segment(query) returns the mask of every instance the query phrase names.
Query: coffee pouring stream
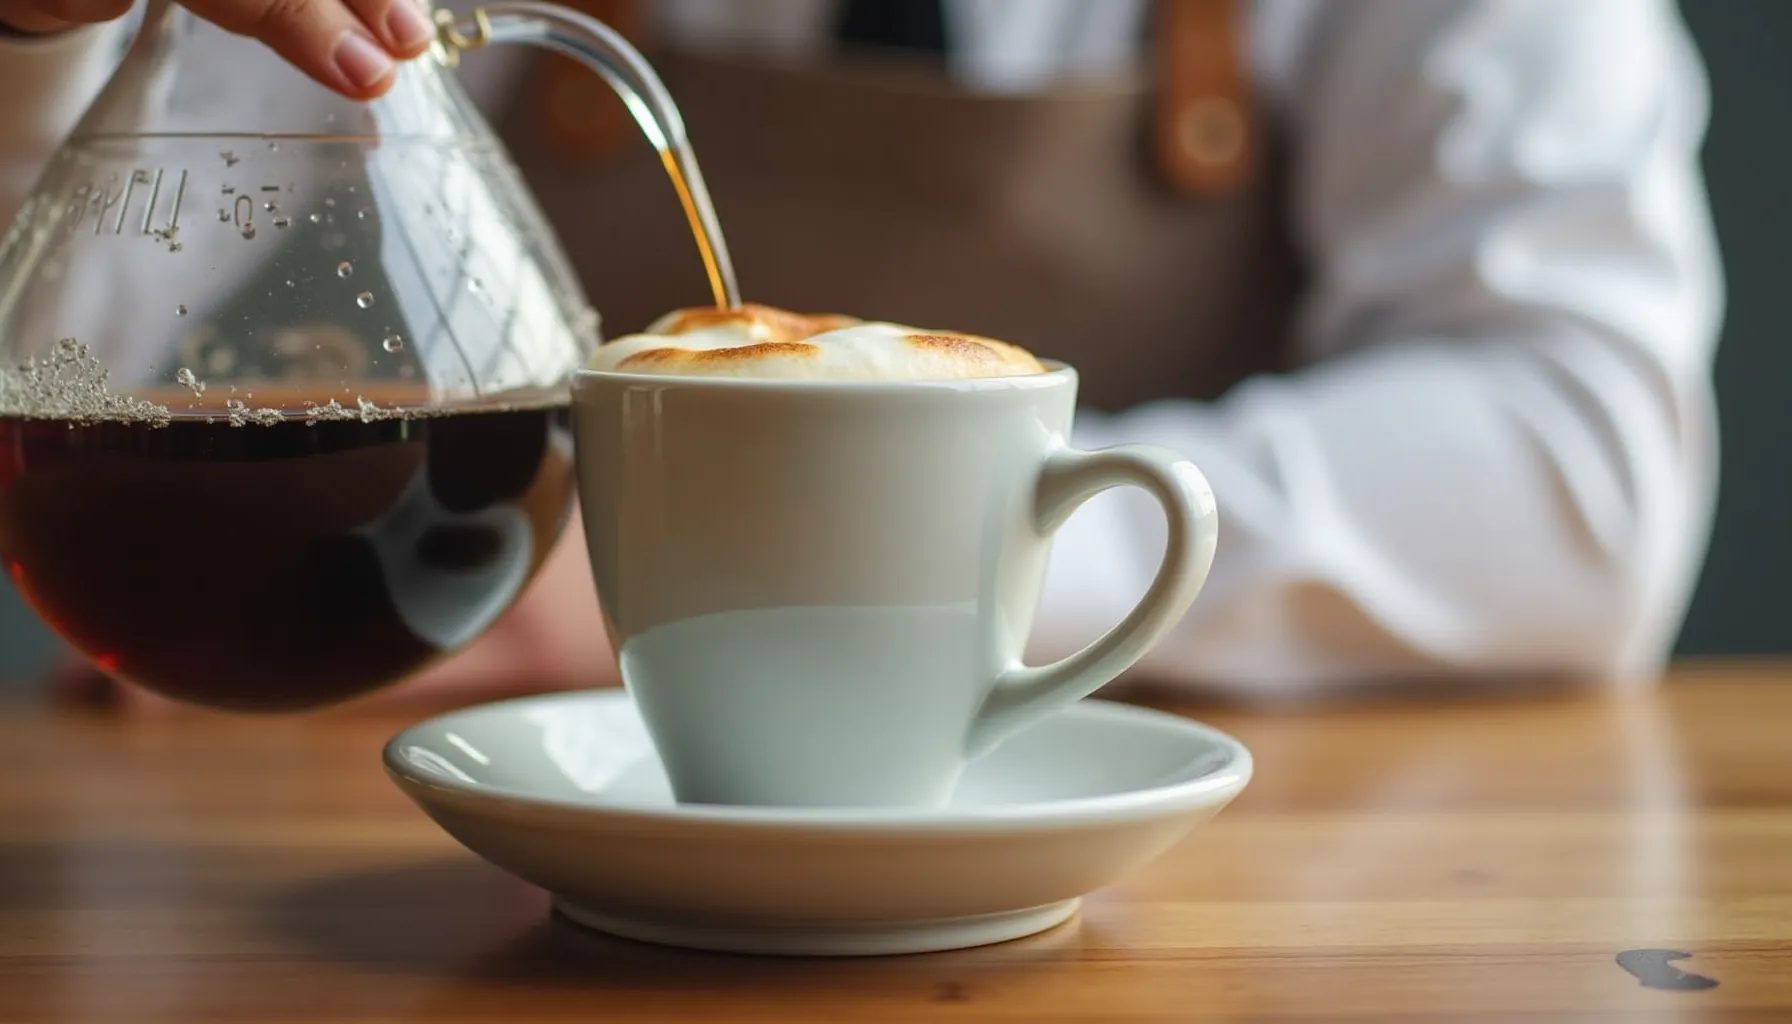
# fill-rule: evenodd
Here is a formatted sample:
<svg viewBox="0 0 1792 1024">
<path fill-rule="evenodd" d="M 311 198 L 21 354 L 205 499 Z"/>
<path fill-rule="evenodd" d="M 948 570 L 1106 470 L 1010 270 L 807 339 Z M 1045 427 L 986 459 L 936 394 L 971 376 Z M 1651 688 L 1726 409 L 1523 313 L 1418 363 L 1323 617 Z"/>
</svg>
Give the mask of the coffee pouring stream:
<svg viewBox="0 0 1792 1024">
<path fill-rule="evenodd" d="M 517 0 L 476 7 L 464 18 L 445 8 L 434 11 L 443 58 L 451 67 L 458 63 L 459 53 L 494 43 L 519 43 L 538 46 L 575 59 L 605 78 L 660 156 L 697 243 L 716 306 L 733 310 L 741 305 L 737 282 L 725 242 L 679 111 L 649 63 L 621 35 L 594 18 L 557 5 Z"/>
</svg>

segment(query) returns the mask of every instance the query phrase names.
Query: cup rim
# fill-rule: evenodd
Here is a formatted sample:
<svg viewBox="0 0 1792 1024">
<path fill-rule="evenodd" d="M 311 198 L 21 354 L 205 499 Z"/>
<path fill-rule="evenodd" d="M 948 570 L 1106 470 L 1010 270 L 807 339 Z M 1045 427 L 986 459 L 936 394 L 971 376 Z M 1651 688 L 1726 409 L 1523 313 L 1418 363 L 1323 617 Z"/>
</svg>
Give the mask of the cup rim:
<svg viewBox="0 0 1792 1024">
<path fill-rule="evenodd" d="M 785 390 L 812 392 L 845 392 L 859 394 L 909 394 L 928 391 L 975 392 L 1002 392 L 1043 390 L 1076 381 L 1078 376 L 1075 367 L 1060 361 L 1041 358 L 1043 372 L 1015 375 L 967 378 L 908 380 L 829 380 L 774 378 L 745 378 L 671 374 L 652 374 L 579 368 L 572 375 L 575 390 L 598 383 L 621 383 L 652 387 L 670 387 L 752 391 Z"/>
</svg>

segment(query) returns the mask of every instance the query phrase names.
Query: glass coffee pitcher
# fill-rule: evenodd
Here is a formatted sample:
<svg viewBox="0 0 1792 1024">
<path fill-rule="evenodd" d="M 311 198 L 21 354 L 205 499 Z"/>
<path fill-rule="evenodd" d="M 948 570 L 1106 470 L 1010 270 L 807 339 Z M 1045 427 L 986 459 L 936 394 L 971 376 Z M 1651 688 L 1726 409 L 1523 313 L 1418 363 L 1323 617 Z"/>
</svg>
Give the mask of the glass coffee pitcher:
<svg viewBox="0 0 1792 1024">
<path fill-rule="evenodd" d="M 42 177 L 0 246 L 0 555 L 20 592 L 52 627 L 106 671 L 183 701 L 239 710 L 296 710 L 329 704 L 396 681 L 476 638 L 514 602 L 560 536 L 573 500 L 567 382 L 599 341 L 598 320 L 513 164 L 450 73 L 461 50 L 488 42 L 530 42 L 580 59 L 611 82 L 664 160 L 692 222 L 718 303 L 735 303 L 732 273 L 676 109 L 641 56 L 594 19 L 546 4 L 498 3 L 463 19 L 435 11 L 440 37 L 428 55 L 402 65 L 388 94 L 368 104 L 343 99 L 249 41 L 156 0 L 133 47 Z"/>
</svg>

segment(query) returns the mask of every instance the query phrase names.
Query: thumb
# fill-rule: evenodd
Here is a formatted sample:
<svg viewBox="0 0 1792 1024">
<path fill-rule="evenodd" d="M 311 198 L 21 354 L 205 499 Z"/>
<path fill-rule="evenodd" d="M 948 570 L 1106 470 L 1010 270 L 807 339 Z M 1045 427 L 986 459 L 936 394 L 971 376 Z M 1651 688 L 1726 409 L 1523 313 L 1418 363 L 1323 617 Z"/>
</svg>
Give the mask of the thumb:
<svg viewBox="0 0 1792 1024">
<path fill-rule="evenodd" d="M 351 99 L 372 99 L 389 89 L 396 69 L 395 59 L 414 57 L 426 49 L 436 32 L 417 0 L 181 0 L 193 13 L 231 32 L 258 39 L 304 73 Z"/>
</svg>

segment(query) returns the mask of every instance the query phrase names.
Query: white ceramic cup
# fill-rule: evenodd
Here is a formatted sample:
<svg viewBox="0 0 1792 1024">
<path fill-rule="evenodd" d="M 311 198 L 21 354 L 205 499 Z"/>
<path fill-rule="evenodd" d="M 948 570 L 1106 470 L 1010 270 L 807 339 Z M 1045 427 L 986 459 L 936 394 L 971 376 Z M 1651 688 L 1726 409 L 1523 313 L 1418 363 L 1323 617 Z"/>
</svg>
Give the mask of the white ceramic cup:
<svg viewBox="0 0 1792 1024">
<path fill-rule="evenodd" d="M 1167 449 L 1130 445 L 1090 452 L 1067 447 L 1078 385 L 1074 369 L 1058 366 L 1036 375 L 941 382 L 834 382 L 717 379 L 584 371 L 574 378 L 573 409 L 582 515 L 605 626 L 678 800 L 689 803 L 833 806 L 930 806 L 947 801 L 966 762 L 1024 724 L 1090 694 L 1134 663 L 1181 617 L 1207 577 L 1216 545 L 1217 514 L 1209 486 L 1193 464 Z M 1165 561 L 1141 603 L 1114 629 L 1078 653 L 1045 667 L 1025 667 L 1021 659 L 1040 595 L 1052 534 L 1084 500 L 1119 484 L 1143 487 L 1160 501 L 1169 523 Z"/>
</svg>

